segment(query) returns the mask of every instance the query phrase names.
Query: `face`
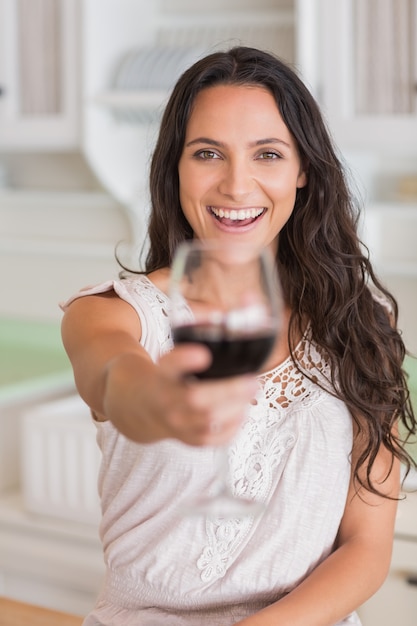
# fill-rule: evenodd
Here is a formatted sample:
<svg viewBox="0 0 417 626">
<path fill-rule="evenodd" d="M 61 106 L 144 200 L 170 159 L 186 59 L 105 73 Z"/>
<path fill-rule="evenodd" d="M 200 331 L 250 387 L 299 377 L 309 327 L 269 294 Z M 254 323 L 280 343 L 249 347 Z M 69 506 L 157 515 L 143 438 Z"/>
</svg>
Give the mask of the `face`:
<svg viewBox="0 0 417 626">
<path fill-rule="evenodd" d="M 273 97 L 266 89 L 256 86 L 221 85 L 205 89 L 198 94 L 187 126 L 184 147 L 179 163 L 180 200 L 183 211 L 197 238 L 237 238 L 262 246 L 277 245 L 278 235 L 293 211 L 297 188 L 305 186 L 307 179 L 303 170 L 295 141 L 283 121 Z"/>
</svg>

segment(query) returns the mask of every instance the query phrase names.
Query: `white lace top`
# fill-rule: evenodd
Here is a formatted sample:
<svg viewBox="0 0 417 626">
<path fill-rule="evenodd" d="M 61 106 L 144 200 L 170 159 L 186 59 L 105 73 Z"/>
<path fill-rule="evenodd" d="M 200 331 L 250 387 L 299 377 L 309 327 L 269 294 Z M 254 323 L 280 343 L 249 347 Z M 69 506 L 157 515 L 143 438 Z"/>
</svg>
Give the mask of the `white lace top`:
<svg viewBox="0 0 417 626">
<path fill-rule="evenodd" d="M 182 504 L 214 486 L 216 449 L 190 447 L 172 439 L 145 445 L 133 443 L 118 432 L 110 422 L 97 423 L 97 437 L 102 453 L 99 487 L 103 512 L 101 530 L 107 573 L 104 589 L 94 610 L 84 621 L 84 626 L 160 626 L 229 626 L 280 598 L 298 584 L 332 551 L 344 508 L 349 481 L 352 440 L 351 417 L 343 403 L 301 374 L 289 360 L 259 377 L 259 392 L 243 426 L 230 447 L 229 458 L 233 492 L 267 503 L 266 511 L 259 518 L 219 519 L 182 516 Z M 74 298 L 113 289 L 138 312 L 142 326 L 142 343 L 154 360 L 173 347 L 168 319 L 169 299 L 144 276 L 135 276 L 119 281 L 110 281 L 76 294 L 64 307 Z M 329 368 L 325 358 L 305 336 L 297 348 L 297 357 L 312 376 L 324 381 Z M 355 613 L 339 624 L 361 624 Z"/>
</svg>

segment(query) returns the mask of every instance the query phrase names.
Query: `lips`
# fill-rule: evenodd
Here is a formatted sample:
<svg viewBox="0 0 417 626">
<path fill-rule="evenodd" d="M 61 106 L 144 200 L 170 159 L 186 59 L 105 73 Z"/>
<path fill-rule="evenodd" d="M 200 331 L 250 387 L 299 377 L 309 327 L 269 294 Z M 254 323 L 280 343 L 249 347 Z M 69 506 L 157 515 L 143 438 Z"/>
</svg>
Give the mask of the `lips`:
<svg viewBox="0 0 417 626">
<path fill-rule="evenodd" d="M 228 209 L 212 207 L 208 207 L 211 214 L 220 222 L 225 225 L 242 226 L 252 223 L 257 219 L 265 212 L 265 208 Z"/>
</svg>

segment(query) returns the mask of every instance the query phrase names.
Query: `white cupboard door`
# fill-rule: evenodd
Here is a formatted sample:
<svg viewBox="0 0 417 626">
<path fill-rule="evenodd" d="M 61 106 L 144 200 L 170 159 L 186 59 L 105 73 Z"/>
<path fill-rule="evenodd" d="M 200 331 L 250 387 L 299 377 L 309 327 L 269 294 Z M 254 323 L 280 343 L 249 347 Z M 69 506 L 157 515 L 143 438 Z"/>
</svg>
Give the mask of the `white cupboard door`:
<svg viewBox="0 0 417 626">
<path fill-rule="evenodd" d="M 319 44 L 317 48 L 320 71 L 320 99 L 338 144 L 345 149 L 401 150 L 402 154 L 415 153 L 417 126 L 417 0 L 388 0 L 376 3 L 371 0 L 318 0 L 319 16 L 317 27 L 319 31 Z"/>
<path fill-rule="evenodd" d="M 0 151 L 70 149 L 79 143 L 79 48 L 77 44 L 79 28 L 79 0 L 0 0 Z"/>
</svg>

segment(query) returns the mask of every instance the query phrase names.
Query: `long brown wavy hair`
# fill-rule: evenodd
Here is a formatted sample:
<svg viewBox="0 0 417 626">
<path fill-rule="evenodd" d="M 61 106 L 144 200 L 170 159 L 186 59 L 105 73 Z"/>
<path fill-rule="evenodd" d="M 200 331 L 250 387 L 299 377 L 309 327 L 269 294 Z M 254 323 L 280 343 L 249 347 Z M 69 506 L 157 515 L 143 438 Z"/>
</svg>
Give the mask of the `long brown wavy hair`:
<svg viewBox="0 0 417 626">
<path fill-rule="evenodd" d="M 346 403 L 358 428 L 361 446 L 354 470 L 356 483 L 375 493 L 381 493 L 371 479 L 371 470 L 380 446 L 384 446 L 409 469 L 414 462 L 405 449 L 403 440 L 394 427 L 400 421 L 405 439 L 416 433 L 416 421 L 411 404 L 403 364 L 406 350 L 397 327 L 397 302 L 379 281 L 357 235 L 358 209 L 348 186 L 344 170 L 315 100 L 292 68 L 269 53 L 246 47 L 236 47 L 226 52 L 216 52 L 198 61 L 181 76 L 173 90 L 163 116 L 150 170 L 151 215 L 149 225 L 149 247 L 145 267 L 146 273 L 170 266 L 176 248 L 180 242 L 193 237 L 193 231 L 184 216 L 179 200 L 178 164 L 183 148 L 187 123 L 197 94 L 203 89 L 217 85 L 258 85 L 270 90 L 285 123 L 295 139 L 304 168 L 308 173 L 308 184 L 298 190 L 292 215 L 280 232 L 276 262 L 282 282 L 285 298 L 292 312 L 289 329 L 289 342 L 293 360 L 296 341 L 308 320 L 314 341 L 330 358 L 334 391 Z M 372 293 L 373 288 L 381 293 L 391 312 Z"/>
</svg>

